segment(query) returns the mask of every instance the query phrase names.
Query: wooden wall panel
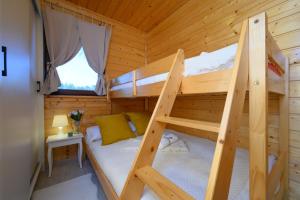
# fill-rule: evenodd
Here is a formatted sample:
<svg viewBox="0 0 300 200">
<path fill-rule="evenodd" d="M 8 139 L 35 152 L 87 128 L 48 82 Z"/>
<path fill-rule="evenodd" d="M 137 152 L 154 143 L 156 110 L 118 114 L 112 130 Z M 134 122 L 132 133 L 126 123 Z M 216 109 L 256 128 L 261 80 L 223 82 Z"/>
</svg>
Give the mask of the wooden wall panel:
<svg viewBox="0 0 300 200">
<path fill-rule="evenodd" d="M 81 130 L 84 131 L 86 127 L 94 125 L 94 119 L 96 116 L 103 115 L 111 113 L 111 105 L 107 101 L 105 97 L 100 97 L 70 96 L 46 96 L 44 105 L 45 109 L 44 112 L 45 140 L 50 135 L 57 134 L 57 128 L 52 128 L 52 123 L 54 115 L 63 114 L 68 114 L 70 111 L 78 109 L 84 110 L 85 114 L 81 123 Z M 78 148 L 74 145 L 66 147 L 54 149 L 54 160 L 64 159 L 71 158 L 75 157 L 77 149 Z M 69 118 L 69 126 L 64 128 L 64 131 L 67 132 L 72 130 L 71 124 L 71 120 Z M 47 145 L 45 151 L 47 154 Z"/>
<path fill-rule="evenodd" d="M 127 111 L 144 111 L 145 107 L 144 99 L 140 98 L 133 99 L 129 100 L 121 100 L 115 99 L 108 103 L 106 97 L 96 96 L 56 96 L 46 96 L 45 99 L 44 109 L 45 133 L 45 141 L 48 136 L 52 135 L 57 134 L 57 128 L 52 128 L 52 123 L 54 115 L 63 114 L 68 114 L 70 111 L 78 109 L 85 111 L 81 124 L 81 130 L 84 134 L 87 127 L 95 125 L 94 117 L 115 113 L 119 113 Z M 72 146 L 54 149 L 54 160 L 67 159 L 76 157 L 77 148 L 74 144 Z M 71 119 L 69 119 L 69 126 L 64 128 L 64 132 L 72 131 L 71 123 Z M 47 154 L 47 146 L 45 151 Z"/>
<path fill-rule="evenodd" d="M 146 62 L 145 55 L 145 37 L 144 33 L 134 29 L 129 29 L 126 27 L 119 25 L 113 27 L 111 41 L 106 70 L 106 74 L 110 79 L 132 70 L 138 67 L 144 66 Z"/>
<path fill-rule="evenodd" d="M 191 0 L 153 29 L 147 35 L 147 61 L 151 62 L 176 52 L 178 48 L 183 48 L 187 57 L 191 57 L 205 51 L 209 51 L 217 49 L 232 43 L 237 42 L 242 20 L 248 17 L 263 11 L 267 12 L 268 18 L 269 30 L 279 45 L 280 49 L 289 57 L 290 69 L 290 106 L 289 110 L 290 114 L 290 150 L 289 162 L 290 170 L 290 199 L 300 199 L 300 147 L 299 143 L 300 137 L 300 65 L 300 0 L 264 0 L 252 1 L 248 0 L 236 1 L 232 0 L 228 1 L 213 1 L 205 0 L 203 1 Z M 271 129 L 270 133 L 275 130 Z"/>
<path fill-rule="evenodd" d="M 134 98 L 130 99 L 112 99 L 112 113 L 120 113 L 125 111 L 140 112 L 144 112 L 145 110 L 145 99 L 143 98 Z"/>
</svg>

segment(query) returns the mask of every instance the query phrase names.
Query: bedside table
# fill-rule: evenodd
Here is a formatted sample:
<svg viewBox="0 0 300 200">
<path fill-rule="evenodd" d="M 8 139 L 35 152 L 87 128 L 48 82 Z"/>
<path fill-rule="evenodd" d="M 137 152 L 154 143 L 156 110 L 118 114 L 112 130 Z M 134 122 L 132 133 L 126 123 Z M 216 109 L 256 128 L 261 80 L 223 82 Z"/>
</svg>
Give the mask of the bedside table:
<svg viewBox="0 0 300 200">
<path fill-rule="evenodd" d="M 58 135 L 49 136 L 46 141 L 46 142 L 48 146 L 48 157 L 49 173 L 49 177 L 51 177 L 52 171 L 52 164 L 53 160 L 52 151 L 53 148 L 65 146 L 69 145 L 78 144 L 78 150 L 77 155 L 80 168 L 82 168 L 82 142 L 83 134 L 81 133 L 77 134 L 72 135 L 74 136 L 69 137 L 68 134 Z"/>
</svg>

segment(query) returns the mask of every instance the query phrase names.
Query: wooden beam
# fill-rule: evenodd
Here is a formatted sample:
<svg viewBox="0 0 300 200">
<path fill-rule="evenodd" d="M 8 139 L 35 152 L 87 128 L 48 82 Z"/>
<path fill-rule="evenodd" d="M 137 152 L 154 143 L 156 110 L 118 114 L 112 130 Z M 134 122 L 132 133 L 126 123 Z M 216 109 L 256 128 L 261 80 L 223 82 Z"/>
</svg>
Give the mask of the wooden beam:
<svg viewBox="0 0 300 200">
<path fill-rule="evenodd" d="M 111 81 L 109 81 L 106 77 L 106 96 L 107 102 L 110 102 L 111 101 L 110 94 L 110 86 L 111 88 L 110 84 L 111 86 Z"/>
<path fill-rule="evenodd" d="M 119 199 L 117 193 L 115 192 L 113 187 L 109 180 L 106 176 L 104 172 L 98 163 L 98 162 L 95 157 L 88 145 L 86 139 L 84 139 L 84 144 L 86 153 L 93 168 L 104 190 L 104 192 L 108 200 L 117 200 Z"/>
<path fill-rule="evenodd" d="M 268 69 L 268 91 L 274 93 L 282 95 L 285 95 L 285 81 L 284 76 L 279 76 L 275 73 L 272 70 Z"/>
<path fill-rule="evenodd" d="M 180 91 L 180 93 L 185 94 L 191 94 L 210 93 L 227 92 L 229 87 L 230 79 L 232 76 L 232 68 L 228 68 L 230 69 L 226 69 L 212 72 L 184 77 L 182 83 Z"/>
<path fill-rule="evenodd" d="M 285 70 L 285 62 L 286 58 L 280 50 L 276 42 L 270 33 L 267 30 L 267 49 L 268 57 L 270 61 L 271 62 L 275 64 L 278 69 L 277 70 L 284 74 Z"/>
<path fill-rule="evenodd" d="M 288 196 L 288 190 L 289 186 L 288 185 L 289 167 L 288 163 L 289 161 L 288 157 L 289 147 L 289 95 L 289 62 L 287 58 L 285 60 L 285 72 L 284 76 L 285 84 L 285 95 L 279 97 L 280 120 L 279 123 L 279 149 L 280 153 L 284 155 L 283 162 L 284 163 L 283 168 L 283 176 L 281 180 L 281 187 L 283 187 L 283 194 L 282 194 L 286 199 Z"/>
<path fill-rule="evenodd" d="M 219 134 L 217 139 L 215 152 L 210 172 L 205 199 L 208 200 L 214 200 L 227 199 L 228 197 L 235 155 L 236 145 L 236 139 L 238 135 L 238 131 L 240 127 L 243 110 L 248 82 L 248 20 L 245 20 L 243 23 L 236 56 L 235 58 L 234 65 L 226 99 L 223 113 L 221 123 Z"/>
<path fill-rule="evenodd" d="M 285 186 L 281 185 L 281 180 L 283 177 L 285 172 L 284 171 L 284 167 L 286 159 L 286 155 L 285 153 L 281 153 L 268 176 L 268 199 L 275 199 L 273 198 L 277 195 L 276 191 L 278 186 L 283 187 Z"/>
<path fill-rule="evenodd" d="M 250 200 L 259 199 L 267 199 L 267 185 L 268 175 L 267 171 L 268 167 L 268 152 L 267 148 L 268 142 L 268 131 L 267 127 L 268 121 L 268 92 L 267 79 L 268 75 L 267 64 L 266 39 L 266 14 L 262 13 L 249 19 L 249 108 L 249 127 L 250 131 L 249 135 L 250 167 Z"/>
<path fill-rule="evenodd" d="M 169 180 L 163 176 L 158 172 L 150 166 L 147 166 L 137 170 L 136 174 L 138 177 L 140 179 L 150 187 L 157 195 L 160 199 L 165 200 L 171 200 L 169 199 L 176 200 L 194 200 L 194 198 L 188 194 Z"/>
<path fill-rule="evenodd" d="M 202 130 L 211 131 L 209 132 L 214 132 L 218 133 L 219 131 L 220 125 L 221 124 L 212 122 L 195 120 L 181 118 L 173 117 L 163 117 L 165 116 L 156 118 L 157 121 L 174 125 L 191 128 Z"/>
<path fill-rule="evenodd" d="M 148 64 L 143 67 L 137 69 L 136 72 L 136 76 L 137 80 L 138 80 L 149 77 L 155 75 L 164 73 L 169 72 L 172 65 L 172 63 L 176 55 L 177 54 L 173 54 L 169 56 L 168 56 L 153 62 Z"/>
<path fill-rule="evenodd" d="M 147 97 L 145 97 L 145 105 L 144 110 L 147 112 L 149 112 L 149 98 Z"/>
</svg>

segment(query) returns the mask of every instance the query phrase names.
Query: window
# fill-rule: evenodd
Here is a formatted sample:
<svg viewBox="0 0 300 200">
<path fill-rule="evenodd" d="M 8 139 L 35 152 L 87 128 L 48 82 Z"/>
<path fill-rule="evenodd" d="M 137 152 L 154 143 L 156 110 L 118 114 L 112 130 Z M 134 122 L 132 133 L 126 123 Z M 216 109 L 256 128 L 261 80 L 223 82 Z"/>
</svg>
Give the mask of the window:
<svg viewBox="0 0 300 200">
<path fill-rule="evenodd" d="M 57 66 L 57 71 L 60 79 L 61 81 L 61 86 L 58 88 L 61 90 L 68 90 L 93 91 L 95 88 L 97 81 L 98 77 L 97 73 L 93 71 L 93 69 L 89 66 L 83 50 L 82 48 L 81 48 L 77 55 L 71 60 L 65 64 L 58 67 Z"/>
</svg>

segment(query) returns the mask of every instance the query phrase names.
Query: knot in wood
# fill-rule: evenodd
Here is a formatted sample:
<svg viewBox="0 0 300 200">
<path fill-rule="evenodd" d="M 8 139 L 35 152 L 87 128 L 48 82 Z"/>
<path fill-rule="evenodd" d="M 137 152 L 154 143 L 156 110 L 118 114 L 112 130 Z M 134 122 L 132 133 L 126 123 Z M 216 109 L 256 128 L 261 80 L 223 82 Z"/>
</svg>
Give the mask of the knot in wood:
<svg viewBox="0 0 300 200">
<path fill-rule="evenodd" d="M 154 151 L 154 147 L 152 146 L 150 150 L 152 153 Z"/>
</svg>

